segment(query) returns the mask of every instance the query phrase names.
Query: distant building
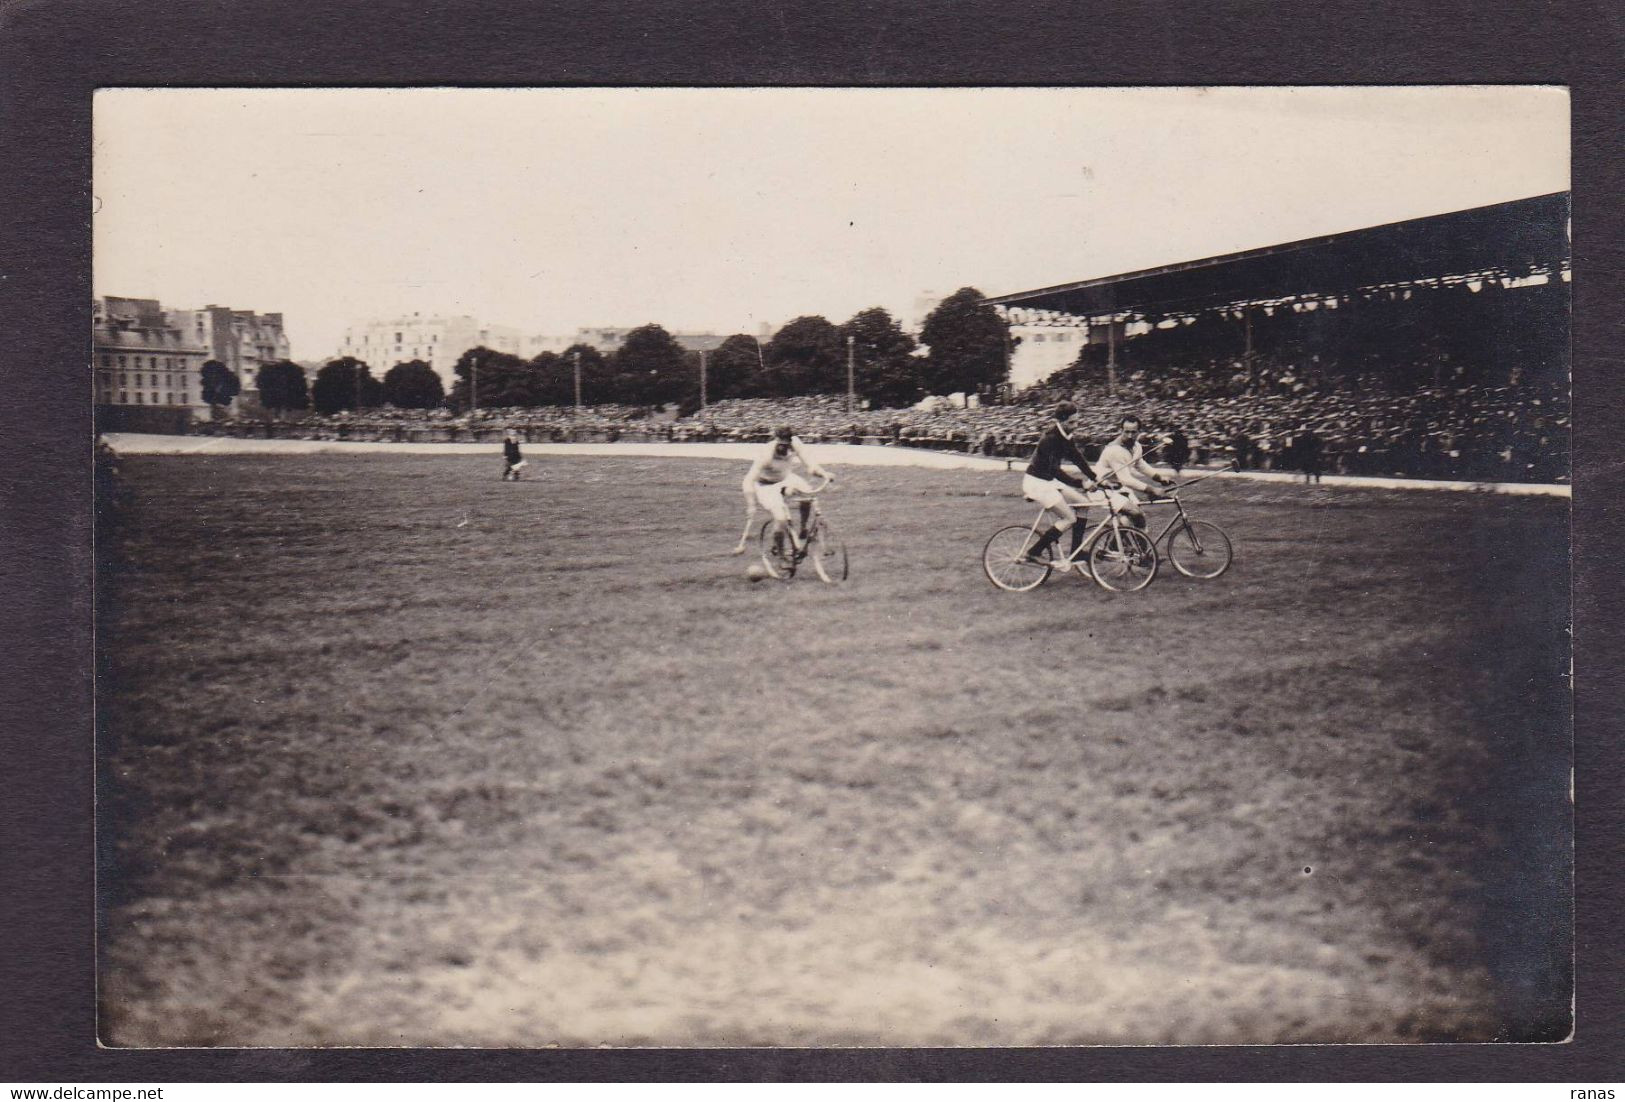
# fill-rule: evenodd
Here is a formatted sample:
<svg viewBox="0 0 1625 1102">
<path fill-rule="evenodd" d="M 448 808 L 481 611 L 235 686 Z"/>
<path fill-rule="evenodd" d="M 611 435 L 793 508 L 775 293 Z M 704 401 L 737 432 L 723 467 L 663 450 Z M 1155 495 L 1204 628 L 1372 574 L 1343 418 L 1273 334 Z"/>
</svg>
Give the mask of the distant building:
<svg viewBox="0 0 1625 1102">
<path fill-rule="evenodd" d="M 354 357 L 368 364 L 379 379 L 395 364 L 418 360 L 428 363 L 439 376 L 448 393 L 455 381 L 455 365 L 464 352 L 477 347 L 528 357 L 536 354 L 525 350 L 526 340 L 516 328 L 485 324 L 470 315 L 425 315 L 414 313 L 408 316 L 370 320 L 353 325 L 346 329 L 337 355 Z"/>
<path fill-rule="evenodd" d="M 545 351 L 560 353 L 576 345 L 585 345 L 604 353 L 617 352 L 624 344 L 627 337 L 637 326 L 625 327 L 586 327 L 577 329 L 573 335 L 567 336 L 536 335 L 525 338 L 521 354 L 530 359 Z M 669 331 L 678 344 L 688 351 L 713 351 L 726 341 L 727 335 L 686 331 Z"/>
<path fill-rule="evenodd" d="M 1010 384 L 1018 390 L 1039 383 L 1074 363 L 1087 342 L 1089 327 L 1082 319 L 1061 315 L 1046 316 L 1037 311 L 1012 310 L 1007 313 L 1010 334 L 1021 339 L 1010 356 Z"/>
<path fill-rule="evenodd" d="M 173 313 L 165 313 L 158 300 L 108 296 L 93 300 L 93 362 L 95 399 L 98 404 L 116 406 L 150 406 L 182 408 L 200 412 L 208 408 L 202 397 L 201 368 L 211 355 L 211 347 L 196 338 L 190 328 L 177 322 Z"/>
<path fill-rule="evenodd" d="M 578 342 L 574 336 L 555 336 L 538 334 L 523 337 L 521 350 L 519 354 L 529 361 L 544 352 L 561 353 Z"/>
<path fill-rule="evenodd" d="M 238 403 L 257 401 L 257 379 L 260 366 L 291 358 L 291 348 L 283 326 L 283 315 L 279 313 L 258 314 L 251 310 L 242 310 L 212 304 L 203 308 L 165 311 L 165 316 L 181 331 L 189 343 L 207 348 L 210 359 L 220 362 L 237 376 L 242 388 Z"/>
<path fill-rule="evenodd" d="M 337 356 L 352 356 L 368 364 L 378 378 L 396 364 L 418 359 L 431 365 L 449 392 L 455 380 L 455 365 L 464 352 L 477 346 L 530 359 L 544 352 L 561 353 L 573 346 L 584 345 L 605 353 L 617 352 L 636 326 L 582 327 L 567 335 L 524 334 L 517 328 L 487 324 L 470 315 L 414 315 L 374 319 L 352 325 L 345 330 Z M 688 331 L 671 333 L 680 345 L 689 351 L 714 350 L 728 338 L 724 335 Z"/>
</svg>

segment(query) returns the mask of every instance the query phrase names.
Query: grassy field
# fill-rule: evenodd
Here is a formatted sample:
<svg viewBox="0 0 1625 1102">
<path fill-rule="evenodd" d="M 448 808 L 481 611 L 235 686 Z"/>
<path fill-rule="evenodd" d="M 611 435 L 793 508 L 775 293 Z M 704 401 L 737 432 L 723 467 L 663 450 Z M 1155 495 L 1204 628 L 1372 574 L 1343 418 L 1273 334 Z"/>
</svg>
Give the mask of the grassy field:
<svg viewBox="0 0 1625 1102">
<path fill-rule="evenodd" d="M 1193 583 L 1168 570 L 1144 593 L 1114 596 L 1071 576 L 1024 595 L 995 591 L 980 574 L 980 545 L 997 526 L 1028 518 L 1011 474 L 850 467 L 826 501 L 853 554 L 849 585 L 749 583 L 728 551 L 739 530 L 738 465 L 710 460 L 545 458 L 529 483 L 499 484 L 496 459 L 422 456 L 264 457 L 129 458 L 101 614 L 101 1031 L 108 1045 L 940 1046 L 1555 1039 L 1568 1033 L 1566 502 L 1210 481 L 1190 494 L 1196 512 L 1232 530 L 1239 558 L 1223 579 Z"/>
</svg>

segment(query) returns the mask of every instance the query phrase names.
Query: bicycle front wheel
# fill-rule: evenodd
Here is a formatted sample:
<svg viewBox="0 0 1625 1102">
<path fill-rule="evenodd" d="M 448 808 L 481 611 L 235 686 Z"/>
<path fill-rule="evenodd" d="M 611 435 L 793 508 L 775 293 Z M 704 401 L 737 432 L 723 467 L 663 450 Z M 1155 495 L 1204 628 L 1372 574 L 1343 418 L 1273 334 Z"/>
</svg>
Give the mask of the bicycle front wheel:
<svg viewBox="0 0 1625 1102">
<path fill-rule="evenodd" d="M 1025 554 L 1034 537 L 1031 526 L 1015 525 L 998 530 L 985 544 L 983 556 L 984 573 L 996 587 L 1013 592 L 1024 592 L 1035 588 L 1047 580 L 1053 568 L 1050 547 L 1040 554 L 1038 562 L 1025 561 Z"/>
<path fill-rule="evenodd" d="M 849 565 L 846 547 L 827 524 L 819 523 L 810 536 L 806 550 L 806 557 L 812 564 L 819 578 L 825 583 L 837 584 L 848 579 Z"/>
<path fill-rule="evenodd" d="M 1133 592 L 1145 588 L 1157 574 L 1158 562 L 1155 548 L 1148 536 L 1135 527 L 1124 526 L 1105 529 L 1097 535 L 1090 545 L 1088 559 L 1094 578 L 1103 588 L 1116 592 Z"/>
<path fill-rule="evenodd" d="M 797 564 L 793 546 L 787 533 L 776 533 L 774 521 L 770 519 L 762 525 L 759 535 L 759 545 L 762 563 L 771 577 L 787 581 L 794 576 Z"/>
<path fill-rule="evenodd" d="M 1233 557 L 1232 545 L 1226 533 L 1217 525 L 1203 521 L 1187 521 L 1171 530 L 1167 539 L 1167 553 L 1170 562 L 1179 573 L 1191 578 L 1212 579 L 1219 577 L 1230 567 Z"/>
</svg>

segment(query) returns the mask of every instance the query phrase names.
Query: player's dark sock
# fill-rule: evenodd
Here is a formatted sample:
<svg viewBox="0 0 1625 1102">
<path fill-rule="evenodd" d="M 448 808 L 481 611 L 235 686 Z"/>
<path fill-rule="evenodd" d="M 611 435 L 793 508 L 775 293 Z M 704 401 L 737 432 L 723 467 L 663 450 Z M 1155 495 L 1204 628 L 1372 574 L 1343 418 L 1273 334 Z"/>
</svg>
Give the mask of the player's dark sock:
<svg viewBox="0 0 1625 1102">
<path fill-rule="evenodd" d="M 1085 533 L 1085 526 L 1081 517 L 1073 525 L 1071 531 L 1071 557 L 1076 559 L 1078 551 L 1082 543 Z"/>
<path fill-rule="evenodd" d="M 1039 557 L 1054 545 L 1061 533 L 1061 529 L 1053 527 L 1042 534 L 1027 552 L 1028 557 Z"/>
</svg>

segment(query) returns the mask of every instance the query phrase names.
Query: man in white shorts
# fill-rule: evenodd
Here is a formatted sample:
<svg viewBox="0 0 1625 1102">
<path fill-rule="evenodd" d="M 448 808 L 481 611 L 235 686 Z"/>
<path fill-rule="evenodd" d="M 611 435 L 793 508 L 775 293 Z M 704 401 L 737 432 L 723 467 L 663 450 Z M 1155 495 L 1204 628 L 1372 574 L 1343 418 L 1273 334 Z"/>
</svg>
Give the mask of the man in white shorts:
<svg viewBox="0 0 1625 1102">
<path fill-rule="evenodd" d="M 809 476 L 823 478 L 826 484 L 833 481 L 833 476 L 813 461 L 788 425 L 775 429 L 775 438 L 766 452 L 757 458 L 747 472 L 741 485 L 747 511 L 745 530 L 733 553 L 741 555 L 745 550 L 757 508 L 764 508 L 774 520 L 775 544 L 787 538 L 797 547 L 800 542 L 790 530 L 790 518 L 786 493 L 811 493 L 814 489 L 806 479 L 791 468 L 797 459 Z M 810 504 L 801 505 L 801 524 L 804 530 L 810 511 Z"/>
<path fill-rule="evenodd" d="M 1103 448 L 1094 468 L 1094 474 L 1101 484 L 1111 488 L 1115 505 L 1138 529 L 1145 530 L 1146 520 L 1135 495 L 1135 490 L 1154 500 L 1165 496 L 1159 487 L 1173 484 L 1174 479 L 1155 470 L 1146 463 L 1142 446 L 1139 442 L 1140 422 L 1138 416 L 1126 415 L 1120 422 L 1120 433 Z M 1158 485 L 1148 485 L 1144 479 L 1148 479 Z"/>
<path fill-rule="evenodd" d="M 1105 497 L 1097 492 L 1097 485 L 1092 481 L 1086 483 L 1073 477 L 1062 468 L 1062 462 L 1072 462 L 1087 476 L 1092 470 L 1068 424 L 1078 411 L 1071 402 L 1062 402 L 1056 408 L 1052 424 L 1045 430 L 1023 477 L 1022 488 L 1024 496 L 1036 502 L 1054 517 L 1053 525 L 1042 533 L 1026 553 L 1025 558 L 1036 561 L 1068 530 L 1072 531 L 1072 552 L 1076 551 L 1084 533 L 1077 509 L 1094 503 L 1105 504 Z"/>
</svg>

